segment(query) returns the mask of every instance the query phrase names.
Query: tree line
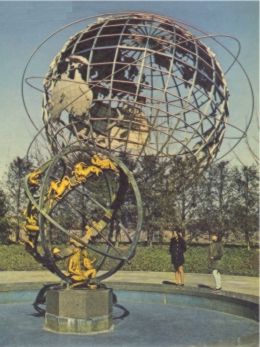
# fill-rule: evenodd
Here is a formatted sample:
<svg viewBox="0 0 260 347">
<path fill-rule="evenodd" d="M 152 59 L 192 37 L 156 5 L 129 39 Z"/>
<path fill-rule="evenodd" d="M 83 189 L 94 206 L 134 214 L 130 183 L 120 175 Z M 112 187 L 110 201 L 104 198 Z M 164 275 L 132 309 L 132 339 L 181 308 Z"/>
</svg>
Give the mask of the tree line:
<svg viewBox="0 0 260 347">
<path fill-rule="evenodd" d="M 143 233 L 146 237 L 148 243 L 152 243 L 155 239 L 158 241 L 163 240 L 164 232 L 178 227 L 191 240 L 217 232 L 221 233 L 225 237 L 232 236 L 237 240 L 242 241 L 250 247 L 252 238 L 259 230 L 259 180 L 258 171 L 256 165 L 246 166 L 233 166 L 227 161 L 223 161 L 213 164 L 201 174 L 191 174 L 189 165 L 173 158 L 166 162 L 161 162 L 160 158 L 150 156 L 143 159 L 139 166 L 134 172 L 142 196 L 144 211 Z M 33 163 L 18 157 L 12 161 L 6 174 L 0 185 L 0 242 L 7 243 L 10 232 L 18 236 L 22 214 L 27 202 L 21 182 L 26 173 L 32 170 Z"/>
<path fill-rule="evenodd" d="M 259 177 L 256 165 L 246 166 L 233 166 L 227 161 L 223 161 L 213 164 L 202 174 L 190 181 L 189 167 L 182 164 L 178 165 L 169 163 L 170 170 L 156 162 L 149 161 L 146 175 L 142 175 L 140 186 L 145 209 L 144 227 L 147 228 L 148 241 L 153 239 L 155 234 L 162 237 L 164 230 L 172 230 L 177 227 L 191 240 L 203 235 L 209 235 L 213 232 L 219 232 L 223 237 L 233 236 L 236 240 L 243 241 L 250 247 L 251 240 L 259 230 Z"/>
</svg>

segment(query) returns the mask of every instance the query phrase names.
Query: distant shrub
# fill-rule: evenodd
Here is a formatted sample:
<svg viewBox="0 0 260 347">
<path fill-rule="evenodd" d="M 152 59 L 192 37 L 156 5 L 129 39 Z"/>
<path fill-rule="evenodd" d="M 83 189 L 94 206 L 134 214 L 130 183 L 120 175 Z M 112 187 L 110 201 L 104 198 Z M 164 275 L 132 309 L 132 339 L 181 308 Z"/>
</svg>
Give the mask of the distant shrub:
<svg viewBox="0 0 260 347">
<path fill-rule="evenodd" d="M 171 259 L 168 253 L 168 246 L 151 246 L 153 247 L 138 246 L 135 257 L 131 260 L 129 264 L 125 264 L 121 270 L 130 271 L 151 271 L 168 272 L 173 271 L 171 263 Z M 259 270 L 259 249 L 253 249 L 249 251 L 245 248 L 239 247 L 226 247 L 222 262 L 221 269 L 223 274 L 254 276 L 258 276 Z M 34 260 L 32 256 L 25 251 L 23 245 L 0 245 L 0 271 L 14 270 L 19 271 L 43 270 L 44 268 Z M 208 262 L 207 255 L 208 249 L 204 246 L 193 246 L 188 248 L 185 254 L 185 272 L 202 273 L 209 273 L 208 268 Z M 106 263 L 107 269 L 115 261 L 113 260 L 107 260 Z"/>
</svg>

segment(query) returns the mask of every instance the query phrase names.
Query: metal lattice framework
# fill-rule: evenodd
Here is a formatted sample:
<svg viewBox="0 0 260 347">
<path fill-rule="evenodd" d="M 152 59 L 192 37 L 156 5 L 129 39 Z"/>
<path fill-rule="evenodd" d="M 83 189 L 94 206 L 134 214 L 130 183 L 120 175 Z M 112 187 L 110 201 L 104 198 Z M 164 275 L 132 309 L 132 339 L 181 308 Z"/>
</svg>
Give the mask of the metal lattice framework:
<svg viewBox="0 0 260 347">
<path fill-rule="evenodd" d="M 132 174 L 124 164 L 118 158 L 113 158 L 113 163 L 109 159 L 110 167 L 106 166 L 99 162 L 93 160 L 93 154 L 97 152 L 89 145 L 88 147 L 80 146 L 70 146 L 25 178 L 25 190 L 30 201 L 27 207 L 24 240 L 28 251 L 41 263 L 64 280 L 70 283 L 75 282 L 69 273 L 65 270 L 63 260 L 72 256 L 74 250 L 71 244 L 86 248 L 96 256 L 95 271 L 101 270 L 109 259 L 111 268 L 94 277 L 94 281 L 99 281 L 110 276 L 127 261 L 133 257 L 140 233 L 142 221 L 142 209 L 140 193 Z M 116 246 L 115 241 L 119 230 L 128 239 L 128 244 L 123 250 Z M 87 231 L 91 231 L 91 237 L 99 240 L 97 247 L 86 238 Z M 79 157 L 85 164 L 85 170 L 77 170 Z M 64 244 L 60 252 L 55 252 L 57 242 Z M 98 214 L 98 222 L 93 221 Z M 52 181 L 55 174 L 56 181 Z M 65 181 L 68 185 L 62 185 Z M 132 217 L 128 218 L 130 212 Z M 61 183 L 57 185 L 57 181 Z"/>
<path fill-rule="evenodd" d="M 174 22 L 155 15 L 133 13 L 129 15 L 116 15 L 112 17 L 103 17 L 75 35 L 68 41 L 53 61 L 44 83 L 45 97 L 43 118 L 48 136 L 54 152 L 59 150 L 59 146 L 70 143 L 73 134 L 77 139 L 92 138 L 97 145 L 113 152 L 119 152 L 138 157 L 145 155 L 154 155 L 164 157 L 176 155 L 185 159 L 192 157 L 203 167 L 215 157 L 223 137 L 228 113 L 227 103 L 228 93 L 226 82 L 220 66 L 211 50 L 188 31 Z M 68 122 L 73 130 L 68 134 Z"/>
<path fill-rule="evenodd" d="M 46 40 L 34 51 L 25 69 L 23 80 L 38 90 L 30 81 L 40 78 L 43 84 L 43 127 L 39 130 L 31 117 L 24 99 L 26 111 L 38 131 L 28 150 L 42 137 L 50 147 L 51 159 L 37 170 L 28 175 L 25 182 L 26 191 L 30 201 L 26 214 L 25 239 L 26 247 L 35 258 L 69 283 L 94 283 L 111 275 L 133 256 L 140 233 L 142 220 L 142 207 L 140 194 L 133 175 L 125 164 L 130 162 L 133 169 L 146 156 L 157 157 L 161 163 L 173 158 L 188 164 L 190 180 L 201 173 L 216 157 L 228 126 L 235 128 L 239 134 L 235 139 L 237 144 L 246 133 L 229 122 L 228 100 L 229 94 L 224 72 L 211 49 L 201 41 L 211 36 L 202 32 L 196 36 L 183 25 L 169 18 L 150 13 L 128 12 L 98 17 L 68 40 L 53 60 L 45 77 L 34 76 L 26 77 L 26 71 L 33 57 Z M 64 270 L 61 263 L 66 258 L 73 259 L 78 255 L 83 256 L 83 249 L 97 256 L 95 269 L 89 265 L 89 271 L 103 271 L 105 265 L 110 269 L 98 276 L 89 276 L 82 270 L 79 275 L 73 270 Z M 116 243 L 117 234 L 124 233 L 130 246 L 122 252 Z M 64 236 L 66 247 L 62 249 L 55 247 L 60 232 Z M 213 40 L 225 49 L 234 59 L 227 72 L 238 58 L 232 53 L 212 36 Z M 95 238 L 100 239 L 96 246 L 92 246 Z M 66 211 L 70 211 L 69 220 L 65 218 Z"/>
</svg>

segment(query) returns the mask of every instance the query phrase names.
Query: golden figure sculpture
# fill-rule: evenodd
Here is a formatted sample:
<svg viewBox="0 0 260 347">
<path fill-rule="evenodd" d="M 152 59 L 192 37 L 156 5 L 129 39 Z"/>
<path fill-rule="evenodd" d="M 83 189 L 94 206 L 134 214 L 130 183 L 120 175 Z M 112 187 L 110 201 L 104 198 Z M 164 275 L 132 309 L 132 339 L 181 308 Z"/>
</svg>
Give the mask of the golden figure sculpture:
<svg viewBox="0 0 260 347">
<path fill-rule="evenodd" d="M 106 158 L 104 159 L 95 154 L 91 159 L 92 164 L 93 164 L 101 168 L 102 169 L 110 169 L 114 171 L 117 171 L 117 169 L 116 167 L 110 159 Z"/>
<path fill-rule="evenodd" d="M 85 228 L 85 234 L 82 238 L 83 241 L 88 243 L 88 242 L 90 239 L 95 233 L 95 229 L 92 227 L 94 226 L 92 226 L 86 225 Z M 92 225 L 93 221 L 91 224 Z"/>
<path fill-rule="evenodd" d="M 81 238 L 84 242 L 88 242 L 89 240 L 92 236 L 96 236 L 97 234 L 102 232 L 102 230 L 106 227 L 112 216 L 112 212 L 109 210 L 107 210 L 103 217 L 97 222 L 96 221 L 92 221 L 88 224 L 85 227 L 85 235 Z"/>
<path fill-rule="evenodd" d="M 92 174 L 98 175 L 103 172 L 102 171 L 101 169 L 95 166 L 90 165 L 90 166 L 87 165 L 83 162 L 78 162 L 74 167 L 74 171 L 72 171 L 72 174 L 74 174 L 77 182 L 80 183 L 85 182 L 88 177 Z"/>
<path fill-rule="evenodd" d="M 70 241 L 71 246 L 70 247 L 72 254 L 69 258 L 68 265 L 68 272 L 72 279 L 77 282 L 71 286 L 76 286 L 88 279 L 96 277 L 97 270 L 92 266 L 96 259 L 90 259 L 86 250 L 82 248 L 80 244 L 75 240 L 71 238 Z M 93 228 L 88 228 L 85 235 L 82 239 L 87 243 L 89 242 L 93 235 Z M 94 285 L 88 285 L 92 290 L 97 287 Z"/>
<path fill-rule="evenodd" d="M 95 232 L 98 233 L 96 232 L 101 232 L 106 226 L 108 222 L 111 218 L 112 216 L 112 212 L 108 210 L 105 214 L 104 217 L 97 222 L 93 221 L 92 225 Z"/>
<path fill-rule="evenodd" d="M 85 275 L 87 275 L 87 278 L 92 278 L 96 277 L 96 273 L 97 273 L 96 269 L 93 267 L 93 263 L 95 263 L 96 259 L 97 258 L 92 259 L 92 260 L 90 259 L 86 250 L 85 248 L 81 253 L 82 254 L 83 268 L 87 270 L 88 271 L 84 271 Z"/>
<path fill-rule="evenodd" d="M 94 155 L 91 160 L 93 165 L 88 165 L 83 162 L 80 162 L 75 165 L 71 175 L 74 175 L 70 178 L 69 176 L 65 176 L 59 181 L 51 181 L 48 193 L 49 200 L 54 193 L 54 199 L 61 199 L 63 194 L 69 189 L 73 186 L 85 182 L 88 177 L 93 174 L 98 175 L 102 173 L 102 169 L 110 169 L 117 172 L 117 169 L 110 159 L 105 159 L 101 158 L 97 155 Z M 34 185 L 38 184 L 41 171 L 39 170 L 30 174 L 28 179 Z"/>
<path fill-rule="evenodd" d="M 39 186 L 40 183 L 39 179 L 40 181 L 40 177 L 42 173 L 42 171 L 41 170 L 38 170 L 34 171 L 28 175 L 28 181 L 30 185 L 35 186 Z"/>
<path fill-rule="evenodd" d="M 31 231 L 39 231 L 38 220 L 37 221 L 37 216 L 36 216 L 32 214 L 32 215 L 27 216 L 26 218 L 26 222 L 25 226 L 26 230 Z"/>
<path fill-rule="evenodd" d="M 95 277 L 97 272 L 95 268 L 93 267 L 93 263 L 97 260 L 95 259 L 91 260 L 88 256 L 87 251 L 82 249 L 82 248 L 74 246 L 73 253 L 70 257 L 69 259 L 68 266 L 68 272 L 73 280 L 77 282 L 82 282 L 86 280 L 86 279 L 93 278 Z"/>
<path fill-rule="evenodd" d="M 61 181 L 51 181 L 50 186 L 48 193 L 48 197 L 49 199 L 54 192 L 54 197 L 57 199 L 61 199 L 65 191 L 71 188 L 71 182 L 69 177 L 68 176 L 64 176 Z"/>
<path fill-rule="evenodd" d="M 19 239 L 20 243 L 25 244 L 31 248 L 34 248 L 34 241 L 38 231 L 39 231 L 38 220 L 37 211 L 35 207 L 33 206 L 29 206 L 24 212 L 25 220 L 23 224 L 21 229 L 19 231 Z M 11 238 L 10 239 L 11 241 L 15 241 Z"/>
</svg>

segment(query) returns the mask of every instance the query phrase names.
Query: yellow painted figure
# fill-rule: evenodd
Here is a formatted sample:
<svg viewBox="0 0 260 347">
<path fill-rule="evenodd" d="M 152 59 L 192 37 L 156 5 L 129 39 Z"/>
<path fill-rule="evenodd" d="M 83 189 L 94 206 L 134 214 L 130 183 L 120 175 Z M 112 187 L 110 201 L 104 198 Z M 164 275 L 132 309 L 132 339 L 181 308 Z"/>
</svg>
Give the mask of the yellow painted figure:
<svg viewBox="0 0 260 347">
<path fill-rule="evenodd" d="M 94 263 L 96 259 L 90 260 L 86 251 L 81 249 L 82 248 L 75 247 L 74 252 L 74 254 L 69 258 L 68 271 L 72 279 L 78 282 L 81 282 L 87 280 L 85 279 L 94 278 L 96 275 L 96 270 L 93 266 L 92 264 Z"/>
<path fill-rule="evenodd" d="M 72 172 L 72 177 L 65 176 L 60 180 L 54 180 L 50 182 L 50 186 L 48 192 L 48 197 L 49 199 L 54 196 L 55 199 L 61 199 L 63 195 L 67 190 L 71 189 L 71 187 L 85 182 L 87 178 L 93 174 L 98 176 L 102 173 L 102 169 L 110 169 L 117 172 L 117 169 L 110 159 L 101 159 L 98 155 L 94 155 L 91 161 L 93 165 L 88 165 L 83 162 L 80 162 L 74 165 L 74 169 Z M 28 178 L 29 182 L 33 185 L 39 185 L 39 178 L 41 173 L 40 169 L 30 174 Z"/>
<path fill-rule="evenodd" d="M 107 158 L 105 159 L 103 159 L 97 155 L 93 155 L 92 159 L 91 160 L 92 164 L 93 164 L 101 168 L 102 169 L 110 169 L 114 171 L 117 171 L 117 169 L 116 167 L 111 160 Z"/>
<path fill-rule="evenodd" d="M 85 250 L 86 249 L 82 250 L 82 256 L 84 271 L 84 274 L 87 275 L 87 278 L 92 278 L 96 277 L 97 270 L 93 267 L 93 264 L 96 260 L 96 258 L 95 258 L 91 260 L 88 255 L 87 251 Z M 86 268 L 87 271 L 85 271 Z"/>
<path fill-rule="evenodd" d="M 29 205 L 25 211 L 24 210 L 25 221 L 23 224 L 22 228 L 19 232 L 19 241 L 28 245 L 32 248 L 34 247 L 34 243 L 36 235 L 39 230 L 38 221 L 38 214 L 36 209 L 35 206 L 33 206 Z"/>
<path fill-rule="evenodd" d="M 36 216 L 32 215 L 30 215 L 26 217 L 26 221 L 25 228 L 29 231 L 39 231 L 38 221 Z"/>
<path fill-rule="evenodd" d="M 65 191 L 71 188 L 71 184 L 70 179 L 68 176 L 64 176 L 61 181 L 51 181 L 50 186 L 48 193 L 48 197 L 49 197 L 53 194 L 56 199 L 61 199 Z"/>
<path fill-rule="evenodd" d="M 35 186 L 39 186 L 40 183 L 39 179 L 40 181 L 40 177 L 42 173 L 42 171 L 41 170 L 38 170 L 34 171 L 28 175 L 28 181 L 30 185 Z"/>
<path fill-rule="evenodd" d="M 24 225 L 26 230 L 30 232 L 31 231 L 39 231 L 38 220 L 38 212 L 35 206 L 34 206 L 30 204 L 25 210 L 24 213 L 24 215 L 26 219 L 25 225 Z"/>
<path fill-rule="evenodd" d="M 83 162 L 79 162 L 81 163 L 77 163 L 74 167 L 74 171 L 71 172 L 74 174 L 77 181 L 79 183 L 85 182 L 85 181 L 91 174 L 95 174 L 98 176 L 102 171 L 101 169 L 97 167 L 92 165 L 88 166 Z"/>
</svg>

